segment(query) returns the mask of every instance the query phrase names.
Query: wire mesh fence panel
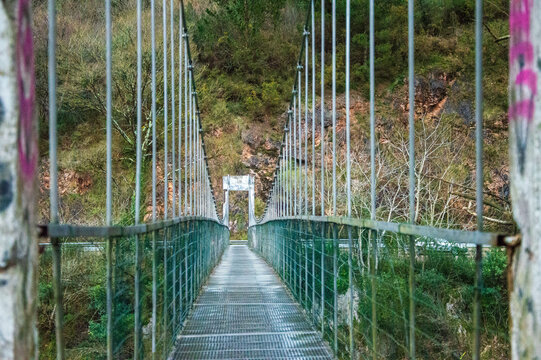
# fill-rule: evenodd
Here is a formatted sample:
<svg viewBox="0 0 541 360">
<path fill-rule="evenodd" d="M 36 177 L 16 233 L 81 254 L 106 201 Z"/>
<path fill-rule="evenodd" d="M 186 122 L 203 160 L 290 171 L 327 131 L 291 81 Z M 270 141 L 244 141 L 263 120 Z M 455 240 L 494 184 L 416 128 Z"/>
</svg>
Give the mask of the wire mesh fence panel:
<svg viewBox="0 0 541 360">
<path fill-rule="evenodd" d="M 475 323 L 473 315 L 476 260 L 475 256 L 476 246 L 437 238 L 408 235 L 386 230 L 378 230 L 326 221 L 298 219 L 277 219 L 252 227 L 249 233 L 249 243 L 275 270 L 286 284 L 297 301 L 339 359 L 398 359 L 410 357 L 412 332 L 415 338 L 417 357 L 425 359 L 450 359 L 471 358 Z M 480 302 L 482 318 L 481 339 L 488 358 L 503 358 L 508 352 L 506 291 L 506 282 L 502 266 L 506 261 L 506 253 L 502 248 L 485 246 L 483 250 L 485 259 L 483 271 L 484 285 Z"/>
<path fill-rule="evenodd" d="M 61 264 L 65 314 L 64 329 L 64 337 L 66 345 L 66 357 L 72 359 L 79 359 L 87 357 L 102 358 L 106 355 L 106 288 L 104 283 L 106 266 L 105 251 L 105 241 L 98 239 L 88 239 L 83 242 L 75 242 L 71 239 L 61 239 Z M 38 328 L 41 337 L 40 358 L 47 359 L 56 358 L 54 317 L 57 310 L 54 297 L 53 284 L 53 247 L 48 244 L 43 244 L 39 263 L 40 269 L 39 289 Z"/>
<path fill-rule="evenodd" d="M 40 335 L 45 345 L 40 352 L 40 359 L 55 359 L 57 337 L 62 336 L 65 346 L 66 359 L 107 359 L 107 341 L 112 341 L 112 357 L 116 359 L 141 358 L 166 359 L 174 347 L 178 335 L 202 285 L 220 259 L 229 241 L 229 231 L 225 226 L 213 220 L 184 220 L 157 230 L 135 235 L 81 240 L 68 237 L 59 243 L 61 278 L 53 276 L 54 255 L 55 247 L 43 243 L 43 252 L 40 259 L 39 314 L 38 318 Z M 63 294 L 63 301 L 60 305 L 64 313 L 64 320 L 59 334 L 55 334 L 54 317 L 58 307 L 52 286 L 56 280 L 60 282 Z M 106 252 L 110 250 L 110 263 Z M 107 325 L 111 315 L 111 328 Z M 110 282 L 107 278 L 109 271 L 111 275 Z"/>
</svg>

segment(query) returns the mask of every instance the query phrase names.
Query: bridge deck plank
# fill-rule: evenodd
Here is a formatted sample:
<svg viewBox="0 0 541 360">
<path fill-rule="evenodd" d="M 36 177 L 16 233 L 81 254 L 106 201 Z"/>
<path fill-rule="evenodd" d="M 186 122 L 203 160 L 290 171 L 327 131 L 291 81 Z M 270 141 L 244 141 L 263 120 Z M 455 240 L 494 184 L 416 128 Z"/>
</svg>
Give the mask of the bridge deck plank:
<svg viewBox="0 0 541 360">
<path fill-rule="evenodd" d="M 180 335 L 173 359 L 297 359 L 331 359 L 329 349 L 307 320 L 298 304 L 293 300 L 271 268 L 245 245 L 232 245 L 226 251 L 221 262 L 211 276 L 199 297 L 192 312 L 188 318 L 184 329 Z"/>
</svg>

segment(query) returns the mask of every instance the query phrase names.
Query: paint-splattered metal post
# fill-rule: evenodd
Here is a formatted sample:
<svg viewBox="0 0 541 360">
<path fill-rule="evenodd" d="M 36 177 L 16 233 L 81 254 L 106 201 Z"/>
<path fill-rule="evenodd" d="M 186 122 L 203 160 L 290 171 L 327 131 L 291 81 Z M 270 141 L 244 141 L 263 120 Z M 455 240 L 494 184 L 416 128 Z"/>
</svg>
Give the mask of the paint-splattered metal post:
<svg viewBox="0 0 541 360">
<path fill-rule="evenodd" d="M 21 0 L 17 1 L 0 2 L 0 226 L 2 233 L 0 240 L 0 251 L 2 255 L 0 262 L 0 306 L 2 310 L 0 318 L 0 359 L 29 359 L 34 357 L 36 352 L 36 309 L 37 301 L 36 288 L 37 246 L 35 226 L 35 203 L 37 191 L 36 182 L 38 153 L 37 138 L 37 120 L 35 110 L 35 85 L 31 11 L 31 0 Z"/>
<path fill-rule="evenodd" d="M 537 93 L 539 87 L 541 47 L 541 8 L 537 2 L 530 0 L 512 0 L 510 12 L 510 83 L 509 112 L 511 171 L 511 194 L 514 217 L 522 233 L 521 246 L 515 249 L 509 278 L 512 282 L 510 303 L 511 317 L 511 342 L 513 359 L 530 359 L 541 358 L 541 300 L 541 240 L 539 236 L 541 232 L 541 223 L 539 219 L 541 212 L 541 132 L 541 101 Z"/>
</svg>

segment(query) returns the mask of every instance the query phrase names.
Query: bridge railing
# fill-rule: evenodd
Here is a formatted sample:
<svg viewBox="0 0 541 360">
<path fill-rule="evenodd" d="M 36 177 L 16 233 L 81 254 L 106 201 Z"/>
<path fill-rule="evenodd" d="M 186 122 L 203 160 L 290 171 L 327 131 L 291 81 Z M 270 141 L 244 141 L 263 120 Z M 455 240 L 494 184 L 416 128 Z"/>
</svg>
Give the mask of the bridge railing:
<svg viewBox="0 0 541 360">
<path fill-rule="evenodd" d="M 56 11 L 73 11 L 56 0 L 49 0 L 47 9 L 38 13 L 48 23 L 49 166 L 50 224 L 42 229 L 49 242 L 44 244 L 39 266 L 39 329 L 41 358 L 72 359 L 90 358 L 105 359 L 166 359 L 204 281 L 219 260 L 229 240 L 229 230 L 218 219 L 215 197 L 207 157 L 196 85 L 196 77 L 183 1 L 137 1 L 134 7 L 105 0 L 104 17 L 104 68 L 96 79 L 96 99 L 103 117 L 105 188 L 103 195 L 104 208 L 92 208 L 92 212 L 105 214 L 104 218 L 90 222 L 103 222 L 105 226 L 79 226 L 62 223 L 61 215 L 73 213 L 69 206 L 61 206 L 64 194 L 59 190 L 58 141 L 70 136 L 58 126 L 58 113 L 62 113 L 66 105 L 57 101 L 57 95 L 66 91 L 65 72 L 57 72 L 57 45 L 58 33 L 72 34 Z M 115 131 L 119 132 L 134 160 L 112 166 L 121 150 L 114 139 Z M 119 114 L 125 94 L 115 86 L 123 81 L 133 91 L 129 100 L 130 115 L 123 120 Z M 118 176 L 133 177 L 135 183 L 128 187 L 127 196 L 113 191 Z M 127 63 L 115 57 L 121 54 L 137 64 L 126 75 L 118 70 Z M 136 45 L 117 39 L 131 33 L 136 34 Z M 117 196 L 126 196 L 120 204 L 129 204 L 126 208 L 112 207 Z M 131 217 L 134 226 L 112 226 L 117 222 L 127 223 Z M 78 90 L 89 91 L 89 84 L 82 82 Z M 67 50 L 59 43 L 60 54 Z M 78 224 L 89 220 L 77 217 Z"/>
<path fill-rule="evenodd" d="M 479 301 L 483 323 L 479 334 L 482 348 L 493 347 L 492 354 L 495 358 L 509 350 L 508 338 L 506 290 L 504 274 L 492 272 L 499 264 L 507 262 L 504 248 L 494 246 L 502 243 L 503 238 L 497 234 L 471 232 L 411 225 L 327 217 L 290 217 L 265 222 L 249 229 L 249 243 L 275 270 L 339 359 L 391 359 L 411 358 L 411 325 L 415 339 L 416 357 L 429 359 L 472 358 L 475 328 L 480 326 L 472 315 L 474 304 Z M 476 260 L 476 245 L 482 246 L 486 264 L 483 273 L 487 285 L 480 298 L 475 298 Z"/>
<path fill-rule="evenodd" d="M 51 226 L 47 229 L 54 242 L 42 244 L 43 252 L 40 259 L 39 308 L 39 331 L 42 343 L 51 347 L 41 349 L 40 358 L 55 358 L 56 344 L 63 344 L 64 358 L 70 359 L 89 358 L 107 358 L 166 359 L 170 353 L 177 337 L 202 285 L 220 258 L 229 241 L 229 230 L 214 219 L 195 217 L 186 217 L 150 225 L 127 227 L 90 227 Z M 56 330 L 51 314 L 58 314 L 59 309 L 64 310 Z M 55 298 L 53 289 L 55 285 L 62 289 L 63 299 Z M 55 271 L 53 264 L 58 264 L 61 272 Z"/>
<path fill-rule="evenodd" d="M 488 157 L 483 144 L 502 143 L 484 130 L 483 61 L 483 0 L 476 0 L 470 24 L 475 35 L 467 44 L 475 51 L 475 58 L 464 68 L 475 69 L 474 80 L 464 76 L 458 80 L 474 84 L 476 94 L 469 99 L 474 113 L 467 126 L 455 124 L 444 112 L 445 99 L 433 113 L 423 108 L 422 68 L 432 61 L 427 58 L 416 72 L 415 55 L 427 50 L 415 44 L 417 23 L 416 2 L 411 0 L 399 12 L 408 16 L 400 25 L 407 34 L 407 56 L 396 53 L 396 62 L 407 62 L 407 76 L 401 91 L 387 81 L 379 89 L 376 85 L 376 37 L 391 49 L 395 46 L 379 34 L 385 24 L 376 22 L 387 9 L 374 0 L 367 1 L 367 10 L 349 2 L 311 0 L 308 6 L 294 78 L 281 147 L 266 207 L 260 222 L 249 229 L 249 244 L 273 266 L 340 359 L 451 359 L 509 358 L 508 290 L 505 276 L 507 259 L 503 246 L 514 247 L 517 238 L 498 235 L 516 231 L 508 210 L 509 200 L 504 187 L 497 184 L 500 164 L 508 164 L 508 159 L 501 147 L 497 147 L 498 159 Z M 366 103 L 358 90 L 363 88 L 369 89 Z M 385 65 L 379 65 L 378 72 L 387 72 Z M 403 100 L 390 100 L 390 92 Z M 469 126 L 471 120 L 475 121 L 475 133 Z M 344 88 L 343 98 L 337 91 Z M 402 110 L 391 110 L 399 104 Z M 505 111 L 497 111 L 505 119 Z"/>
</svg>

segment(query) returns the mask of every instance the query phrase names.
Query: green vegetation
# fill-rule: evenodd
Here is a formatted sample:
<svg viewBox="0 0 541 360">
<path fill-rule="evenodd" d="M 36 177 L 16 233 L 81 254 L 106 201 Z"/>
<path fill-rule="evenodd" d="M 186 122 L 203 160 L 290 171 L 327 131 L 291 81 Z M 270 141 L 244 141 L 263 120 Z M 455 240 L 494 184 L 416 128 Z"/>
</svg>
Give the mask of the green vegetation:
<svg viewBox="0 0 541 360">
<path fill-rule="evenodd" d="M 245 132 L 255 128 L 263 140 L 280 141 L 308 6 L 307 0 L 201 0 L 185 1 L 208 156 L 221 213 L 221 175 L 255 173 L 257 177 L 256 213 L 261 216 L 274 165 L 248 166 L 250 155 L 274 159 L 278 150 L 265 148 L 265 141 L 249 144 L 242 139 Z M 417 0 L 416 5 L 416 75 L 420 83 L 429 84 L 426 93 L 418 86 L 416 131 L 418 160 L 418 223 L 435 226 L 475 229 L 471 195 L 475 180 L 472 131 L 474 55 L 473 0 Z M 103 224 L 105 209 L 105 54 L 103 0 L 58 0 L 59 145 L 62 221 L 74 223 Z M 407 102 L 407 2 L 402 0 L 376 1 L 376 108 L 378 152 L 378 219 L 400 221 L 407 219 L 407 170 L 404 166 Z M 507 143 L 507 60 L 508 0 L 487 0 L 484 19 L 485 155 L 486 215 L 501 222 L 487 222 L 486 230 L 512 232 L 514 228 L 509 211 Z M 442 253 L 427 246 L 418 267 L 418 296 L 427 317 L 419 317 L 419 327 L 433 334 L 427 359 L 441 349 L 455 349 L 449 358 L 465 358 L 470 341 L 457 335 L 458 329 L 471 332 L 471 300 L 473 292 L 473 263 L 467 250 L 454 248 Z M 133 223 L 136 50 L 135 1 L 117 0 L 113 2 L 114 26 L 113 45 L 114 107 L 113 192 L 115 224 Z M 75 256 L 80 262 L 64 271 L 70 275 L 67 291 L 76 295 L 67 299 L 67 337 L 85 349 L 73 358 L 100 358 L 104 348 L 104 255 L 86 252 Z M 368 1 L 352 0 L 352 85 L 355 97 L 352 130 L 353 145 L 354 215 L 368 217 L 367 147 L 368 135 Z M 483 318 L 485 359 L 506 358 L 507 294 L 505 283 L 505 253 L 490 249 L 484 260 Z M 381 299 L 382 308 L 393 309 L 381 318 L 384 330 L 404 339 L 404 318 L 393 314 L 401 312 L 407 299 L 395 295 L 407 293 L 407 261 L 395 238 L 386 240 L 393 252 L 380 267 L 381 295 L 389 285 L 394 290 Z M 46 0 L 34 1 L 37 84 L 40 113 L 42 168 L 47 168 L 47 31 Z M 54 357 L 53 314 L 50 255 L 47 250 L 41 257 L 39 314 L 42 357 Z M 145 212 L 150 201 L 149 179 L 150 117 L 150 1 L 144 1 L 143 110 Z M 338 22 L 337 71 L 339 99 L 343 99 L 344 69 L 344 2 L 337 1 Z M 157 11 L 158 133 L 163 134 L 163 94 L 161 9 Z M 240 224 L 233 238 L 246 238 L 247 200 L 241 196 L 235 198 L 230 221 Z M 331 86 L 330 35 L 330 3 L 326 19 L 326 85 Z M 40 201 L 42 222 L 47 221 L 47 191 L 43 191 Z M 342 295 L 348 286 L 343 267 L 338 285 Z M 339 156 L 339 189 L 343 189 L 343 156 Z M 358 312 L 365 315 L 371 305 L 361 298 Z M 403 349 L 389 346 L 393 358 L 401 358 Z M 445 93 L 434 102 L 435 91 L 432 82 Z M 158 158 L 163 158 L 163 139 L 159 134 Z M 163 178 L 159 177 L 158 198 L 163 198 Z M 82 189 L 78 179 L 90 179 L 89 185 Z M 319 23 L 320 9 L 316 4 L 316 27 Z M 364 279 L 356 279 L 358 288 L 365 287 Z M 343 121 L 344 108 L 339 107 L 339 121 Z M 126 315 L 126 328 L 134 321 Z M 46 175 L 40 185 L 46 190 Z M 337 203 L 344 204 L 342 192 Z"/>
<path fill-rule="evenodd" d="M 265 142 L 246 144 L 241 135 L 256 125 L 261 138 L 279 142 L 289 98 L 305 20 L 308 1 L 291 1 L 204 0 L 186 2 L 188 27 L 197 74 L 197 82 L 210 166 L 219 210 L 222 202 L 221 175 L 256 173 L 258 200 L 265 202 L 277 149 L 265 150 Z M 103 223 L 104 206 L 105 102 L 105 54 L 103 3 L 95 0 L 83 3 L 66 0 L 58 2 L 59 154 L 61 174 L 72 171 L 92 179 L 88 192 L 74 196 L 63 196 L 62 211 L 65 221 L 96 224 Z M 448 95 L 459 99 L 457 106 L 471 105 L 473 84 L 473 0 L 424 0 L 416 2 L 416 75 L 429 80 L 445 78 L 444 87 Z M 116 223 L 129 223 L 133 217 L 133 196 L 135 144 L 135 67 L 136 59 L 135 2 L 113 1 L 113 57 L 114 181 L 114 217 Z M 376 44 L 377 118 L 382 135 L 395 141 L 405 131 L 403 119 L 405 114 L 399 107 L 406 104 L 407 94 L 404 86 L 407 67 L 407 3 L 401 0 L 376 2 Z M 507 16 L 508 0 L 496 0 L 487 3 L 485 11 L 485 123 L 487 134 L 485 154 L 488 165 L 487 182 L 492 182 L 495 175 L 492 170 L 506 173 L 506 147 L 507 65 L 507 42 L 498 38 L 507 33 Z M 352 0 L 352 86 L 365 101 L 368 89 L 368 3 L 364 0 Z M 37 88 L 41 111 L 41 153 L 47 157 L 47 105 L 46 1 L 35 1 Z M 143 11 L 144 31 L 143 52 L 143 129 L 145 162 L 149 162 L 150 132 L 150 19 L 149 2 L 145 2 Z M 339 94 L 344 90 L 344 1 L 338 1 L 337 85 Z M 157 21 L 158 107 L 158 135 L 163 133 L 163 93 L 161 21 Z M 366 137 L 368 122 L 367 107 L 356 110 L 354 125 L 360 137 Z M 330 39 L 330 3 L 326 21 L 326 84 L 331 82 Z M 271 160 L 271 166 L 248 166 L 251 155 Z M 464 121 L 464 126 L 448 130 L 466 134 L 472 119 Z M 42 218 L 46 220 L 47 197 L 42 197 Z M 239 203 L 239 216 L 247 216 L 245 203 Z M 319 24 L 320 8 L 316 6 L 316 28 Z M 151 168 L 147 166 L 143 176 L 149 180 Z M 419 98 L 419 109 L 428 100 Z M 161 6 L 157 6 L 157 17 L 161 19 Z M 463 166 L 456 172 L 472 172 Z M 163 138 L 159 136 L 158 149 L 162 148 Z M 316 37 L 319 48 L 319 29 Z"/>
<path fill-rule="evenodd" d="M 321 258 L 323 252 L 324 284 L 324 311 L 323 326 L 325 338 L 332 347 L 334 342 L 334 299 L 333 256 L 338 238 L 341 246 L 336 250 L 338 359 L 350 359 L 348 321 L 350 292 L 348 256 L 350 250 L 352 256 L 354 331 L 355 347 L 359 358 L 372 358 L 373 300 L 376 306 L 377 359 L 404 359 L 409 357 L 409 287 L 410 255 L 409 238 L 388 232 L 377 232 L 374 241 L 368 229 L 351 228 L 353 248 L 347 247 L 348 231 L 346 226 L 303 221 L 273 221 L 258 227 L 256 237 L 250 237 L 256 248 L 283 278 L 298 301 L 315 319 L 317 328 L 321 328 Z M 470 359 L 472 354 L 475 269 L 474 248 L 450 244 L 440 240 L 416 237 L 414 273 L 415 277 L 415 326 L 417 357 L 423 359 Z M 507 256 L 504 249 L 488 248 L 483 251 L 484 259 L 482 275 L 484 283 L 481 300 L 481 360 L 504 360 L 509 358 L 508 307 L 505 271 Z M 315 301 L 312 305 L 312 276 L 315 284 Z M 282 263 L 282 253 L 287 263 Z M 312 265 L 312 255 L 316 261 Z"/>
</svg>

